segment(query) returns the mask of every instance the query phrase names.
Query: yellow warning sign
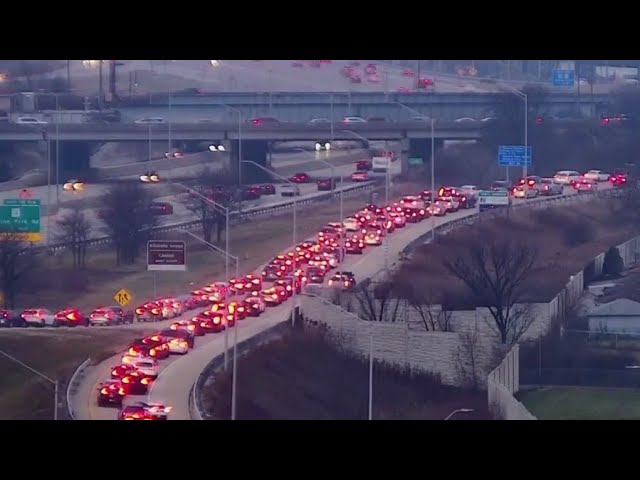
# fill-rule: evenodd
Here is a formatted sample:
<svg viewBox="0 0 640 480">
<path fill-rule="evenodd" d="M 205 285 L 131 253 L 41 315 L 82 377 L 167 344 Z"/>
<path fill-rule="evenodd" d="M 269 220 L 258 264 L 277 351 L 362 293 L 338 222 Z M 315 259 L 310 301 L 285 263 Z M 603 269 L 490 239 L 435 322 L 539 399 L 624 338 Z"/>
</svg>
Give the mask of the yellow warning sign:
<svg viewBox="0 0 640 480">
<path fill-rule="evenodd" d="M 125 289 L 121 289 L 115 294 L 114 298 L 119 305 L 123 307 L 130 303 L 133 297 L 132 294 Z"/>
</svg>

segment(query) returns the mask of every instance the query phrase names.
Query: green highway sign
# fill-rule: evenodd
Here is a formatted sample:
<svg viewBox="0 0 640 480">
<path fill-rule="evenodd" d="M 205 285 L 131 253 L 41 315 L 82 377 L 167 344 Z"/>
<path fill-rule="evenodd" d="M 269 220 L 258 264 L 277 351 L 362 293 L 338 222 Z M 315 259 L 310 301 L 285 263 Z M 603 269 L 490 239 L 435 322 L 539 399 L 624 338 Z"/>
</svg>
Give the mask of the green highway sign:
<svg viewBox="0 0 640 480">
<path fill-rule="evenodd" d="M 40 200 L 26 199 L 5 199 L 4 204 L 0 206 L 0 234 L 5 233 L 19 234 L 22 240 L 30 242 L 37 242 L 41 241 L 41 209 Z"/>
<path fill-rule="evenodd" d="M 424 164 L 424 162 L 422 158 L 418 157 L 410 157 L 412 158 L 408 158 L 408 165 L 413 166 L 420 166 Z"/>
<path fill-rule="evenodd" d="M 481 191 L 478 193 L 480 198 L 481 197 L 507 197 L 509 196 L 509 192 L 507 191 Z"/>
</svg>

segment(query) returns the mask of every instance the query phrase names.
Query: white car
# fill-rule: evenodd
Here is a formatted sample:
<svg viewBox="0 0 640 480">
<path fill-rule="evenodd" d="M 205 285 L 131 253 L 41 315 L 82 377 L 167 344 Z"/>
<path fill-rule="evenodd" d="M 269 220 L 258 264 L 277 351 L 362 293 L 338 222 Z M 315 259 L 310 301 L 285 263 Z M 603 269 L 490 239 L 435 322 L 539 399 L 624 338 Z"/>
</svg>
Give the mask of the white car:
<svg viewBox="0 0 640 480">
<path fill-rule="evenodd" d="M 136 370 L 137 370 L 143 375 L 153 378 L 157 378 L 159 371 L 159 366 L 157 361 L 149 358 L 143 359 L 137 359 L 132 362 L 132 364 Z"/>
<path fill-rule="evenodd" d="M 160 117 L 147 117 L 145 118 L 139 119 L 134 122 L 137 124 L 161 124 L 165 123 L 165 122 L 164 118 Z"/>
<path fill-rule="evenodd" d="M 553 177 L 555 182 L 565 185 L 568 185 L 575 181 L 581 180 L 582 176 L 578 171 L 563 170 L 565 171 L 558 171 Z"/>
<path fill-rule="evenodd" d="M 35 117 L 18 117 L 15 122 L 15 123 L 20 124 L 48 124 L 48 122 L 37 118 Z"/>
<path fill-rule="evenodd" d="M 456 123 L 467 123 L 476 122 L 476 119 L 469 117 L 462 117 L 455 120 Z"/>
<path fill-rule="evenodd" d="M 329 119 L 325 118 L 314 118 L 309 121 L 309 124 L 324 124 L 331 123 Z"/>
<path fill-rule="evenodd" d="M 343 220 L 343 225 L 346 231 L 350 231 L 355 232 L 360 230 L 359 222 L 354 218 L 352 217 L 348 217 Z"/>
<path fill-rule="evenodd" d="M 365 123 L 367 122 L 364 118 L 355 116 L 348 116 L 350 117 L 345 117 L 343 118 L 342 123 L 348 123 L 346 124 L 353 123 Z"/>
<path fill-rule="evenodd" d="M 369 232 L 365 234 L 364 239 L 365 244 L 371 246 L 379 246 L 382 244 L 382 240 L 380 235 L 379 235 L 375 232 Z"/>
<path fill-rule="evenodd" d="M 166 342 L 168 346 L 169 352 L 173 354 L 179 354 L 183 355 L 189 352 L 189 347 L 188 342 L 183 338 L 170 338 L 166 337 Z"/>
<path fill-rule="evenodd" d="M 337 255 L 333 253 L 328 253 L 326 252 L 322 254 L 322 255 L 325 260 L 327 260 L 328 264 L 331 268 L 335 268 L 339 265 L 339 260 Z"/>
<path fill-rule="evenodd" d="M 530 188 L 527 186 L 518 186 L 513 188 L 513 194 L 514 198 L 520 198 L 525 199 L 534 198 L 538 196 L 539 190 L 535 188 Z"/>
<path fill-rule="evenodd" d="M 607 173 L 600 170 L 590 170 L 584 174 L 584 178 L 585 178 L 599 182 L 603 182 L 608 181 L 610 175 Z"/>
<path fill-rule="evenodd" d="M 285 197 L 289 197 L 300 196 L 301 194 L 300 189 L 298 185 L 289 184 L 285 184 L 280 187 L 281 195 L 281 196 Z"/>
<path fill-rule="evenodd" d="M 143 408 L 150 414 L 155 416 L 159 420 L 166 420 L 168 415 L 171 411 L 172 407 L 159 403 L 136 402 L 131 406 L 138 406 Z"/>
<path fill-rule="evenodd" d="M 53 326 L 55 319 L 54 314 L 46 309 L 39 308 L 35 309 L 29 309 L 25 310 L 21 313 L 21 317 L 28 325 L 44 327 L 45 326 Z"/>
<path fill-rule="evenodd" d="M 447 196 L 449 197 L 441 197 L 437 199 L 437 202 L 442 203 L 440 204 L 444 205 L 447 210 L 447 212 L 456 212 L 458 211 L 460 207 L 460 203 L 456 198 L 452 196 Z"/>
<path fill-rule="evenodd" d="M 431 118 L 427 116 L 422 115 L 419 115 L 411 117 L 411 121 L 430 122 L 431 120 Z"/>
<path fill-rule="evenodd" d="M 437 201 L 427 206 L 427 210 L 431 215 L 436 216 L 445 216 L 447 212 L 447 205 L 443 202 Z"/>
</svg>

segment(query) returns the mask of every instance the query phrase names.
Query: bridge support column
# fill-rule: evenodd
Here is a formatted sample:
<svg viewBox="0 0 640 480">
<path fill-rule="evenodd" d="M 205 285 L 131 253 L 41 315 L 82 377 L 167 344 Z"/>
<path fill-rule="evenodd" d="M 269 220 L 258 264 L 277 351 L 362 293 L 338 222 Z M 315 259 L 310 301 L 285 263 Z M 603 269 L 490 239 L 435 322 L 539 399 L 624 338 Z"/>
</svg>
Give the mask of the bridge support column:
<svg viewBox="0 0 640 480">
<path fill-rule="evenodd" d="M 57 163 L 60 183 L 66 181 L 67 177 L 78 177 L 85 178 L 91 172 L 90 162 L 93 151 L 91 143 L 80 141 L 59 141 L 59 152 L 56 150 L 56 141 L 51 141 L 49 145 L 51 162 L 51 180 L 54 184 L 56 180 L 56 165 Z M 56 156 L 59 153 L 59 158 L 56 162 Z"/>
<path fill-rule="evenodd" d="M 247 184 L 272 181 L 272 178 L 265 172 L 254 165 L 248 164 L 241 164 L 239 158 L 239 141 L 233 140 L 231 143 L 231 149 L 229 157 L 229 169 L 235 177 L 238 177 L 242 184 Z M 265 140 L 242 140 L 242 160 L 246 160 L 254 162 L 266 168 L 267 168 L 270 155 L 269 152 L 269 142 Z"/>
<path fill-rule="evenodd" d="M 410 172 L 411 167 L 408 161 L 409 158 L 421 158 L 423 161 L 423 165 L 430 171 L 431 154 L 432 146 L 432 140 L 428 138 L 426 139 L 407 139 L 403 140 L 402 165 L 402 170 L 403 174 Z M 435 147 L 434 149 L 436 152 L 444 148 L 444 140 L 436 138 L 435 141 Z"/>
</svg>

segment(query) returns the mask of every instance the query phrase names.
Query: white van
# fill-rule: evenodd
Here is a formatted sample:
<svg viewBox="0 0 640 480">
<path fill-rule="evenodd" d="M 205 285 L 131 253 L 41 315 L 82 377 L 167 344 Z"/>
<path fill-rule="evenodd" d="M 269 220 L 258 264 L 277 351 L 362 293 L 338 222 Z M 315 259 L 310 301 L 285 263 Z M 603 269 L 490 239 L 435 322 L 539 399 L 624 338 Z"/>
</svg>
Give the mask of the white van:
<svg viewBox="0 0 640 480">
<path fill-rule="evenodd" d="M 372 171 L 376 173 L 386 173 L 389 167 L 389 159 L 386 157 L 373 157 L 372 160 Z"/>
</svg>

